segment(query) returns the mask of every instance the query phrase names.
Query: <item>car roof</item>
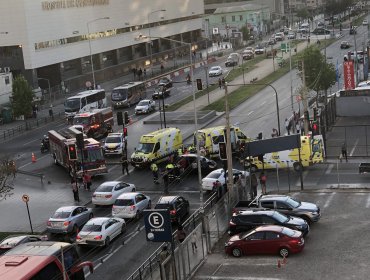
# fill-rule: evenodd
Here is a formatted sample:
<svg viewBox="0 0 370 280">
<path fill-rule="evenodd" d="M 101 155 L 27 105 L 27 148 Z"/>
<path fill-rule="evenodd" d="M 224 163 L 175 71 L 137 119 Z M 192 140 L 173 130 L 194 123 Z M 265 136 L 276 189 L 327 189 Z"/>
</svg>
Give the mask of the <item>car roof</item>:
<svg viewBox="0 0 370 280">
<path fill-rule="evenodd" d="M 110 219 L 112 218 L 108 217 L 95 217 L 97 218 L 93 218 L 89 220 L 86 224 L 101 225 L 103 224 Z"/>
<path fill-rule="evenodd" d="M 130 192 L 128 193 L 124 193 L 120 195 L 117 199 L 131 199 L 135 197 L 136 195 L 141 194 L 143 193 L 137 192 Z"/>
<path fill-rule="evenodd" d="M 112 186 L 112 187 L 122 182 L 120 181 L 107 181 L 103 183 L 99 186 Z"/>
<path fill-rule="evenodd" d="M 139 104 L 141 102 L 150 102 L 152 100 L 148 99 L 142 99 L 144 100 L 140 100 Z"/>
<path fill-rule="evenodd" d="M 283 226 L 271 225 L 265 225 L 257 227 L 253 230 L 256 232 L 263 231 L 269 231 L 282 232 L 284 228 Z"/>
<path fill-rule="evenodd" d="M 289 197 L 285 195 L 265 195 L 261 197 L 260 199 L 261 200 L 259 201 L 272 199 L 277 200 L 284 201 L 288 199 Z"/>
<path fill-rule="evenodd" d="M 277 211 L 273 210 L 269 210 L 261 209 L 255 208 L 257 209 L 250 209 L 239 211 L 233 214 L 233 217 L 240 216 L 257 215 L 266 215 L 271 216 Z"/>
<path fill-rule="evenodd" d="M 109 133 L 107 137 L 107 138 L 110 137 L 122 136 L 124 134 L 122 133 Z"/>
<path fill-rule="evenodd" d="M 157 204 L 170 203 L 172 202 L 180 196 L 163 196 L 161 197 L 160 197 L 157 203 Z"/>
<path fill-rule="evenodd" d="M 74 246 L 72 245 L 64 242 L 46 241 L 39 241 L 35 242 L 32 242 L 21 244 L 17 246 L 11 250 L 6 253 L 5 255 L 30 255 L 45 256 L 54 255 L 58 253 L 62 247 L 65 248 L 63 247 Z"/>
<path fill-rule="evenodd" d="M 17 243 L 27 237 L 29 236 L 27 235 L 22 235 L 16 236 L 13 235 L 9 236 L 3 239 L 1 242 L 2 244 L 5 241 L 7 241 L 7 243 Z"/>
<path fill-rule="evenodd" d="M 75 209 L 79 207 L 83 207 L 81 206 L 64 206 L 59 208 L 54 212 L 71 212 Z"/>
</svg>

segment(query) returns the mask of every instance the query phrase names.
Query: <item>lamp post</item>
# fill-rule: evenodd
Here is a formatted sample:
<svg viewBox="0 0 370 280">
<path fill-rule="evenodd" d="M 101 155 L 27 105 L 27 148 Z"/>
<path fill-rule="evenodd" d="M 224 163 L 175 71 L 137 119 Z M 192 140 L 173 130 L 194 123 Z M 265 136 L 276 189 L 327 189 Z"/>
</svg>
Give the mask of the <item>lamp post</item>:
<svg viewBox="0 0 370 280">
<path fill-rule="evenodd" d="M 52 99 L 51 95 L 51 91 L 50 80 L 45 78 L 37 78 L 37 80 L 43 80 L 47 81 L 48 85 L 49 92 L 50 106 L 52 104 L 52 100 L 50 99 Z"/>
<path fill-rule="evenodd" d="M 106 20 L 111 18 L 109 17 L 100 17 L 102 18 L 97 18 L 93 20 L 89 21 L 86 23 L 87 27 L 88 35 L 89 48 L 90 58 L 91 67 L 93 83 L 93 87 L 95 88 L 96 84 L 95 77 L 93 61 L 92 54 L 91 42 L 90 33 L 89 24 L 90 24 L 97 21 L 102 20 Z"/>
<path fill-rule="evenodd" d="M 153 76 L 153 71 L 152 58 L 152 51 L 151 28 L 150 21 L 149 23 L 150 15 L 151 15 L 158 12 L 164 12 L 167 10 L 165 9 L 160 9 L 158 10 L 152 11 L 148 13 L 147 17 L 148 29 L 148 38 L 150 39 L 149 43 L 150 57 L 151 72 L 152 74 L 151 76 Z"/>
</svg>

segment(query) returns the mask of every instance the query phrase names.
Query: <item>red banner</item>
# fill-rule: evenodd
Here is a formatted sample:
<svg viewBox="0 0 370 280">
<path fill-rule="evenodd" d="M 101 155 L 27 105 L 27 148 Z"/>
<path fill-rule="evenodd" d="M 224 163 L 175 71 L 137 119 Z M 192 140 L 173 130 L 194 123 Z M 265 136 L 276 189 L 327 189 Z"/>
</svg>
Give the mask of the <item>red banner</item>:
<svg viewBox="0 0 370 280">
<path fill-rule="evenodd" d="M 352 61 L 347 61 L 343 63 L 344 77 L 344 82 L 345 90 L 350 90 L 355 88 L 354 69 L 354 62 Z"/>
</svg>

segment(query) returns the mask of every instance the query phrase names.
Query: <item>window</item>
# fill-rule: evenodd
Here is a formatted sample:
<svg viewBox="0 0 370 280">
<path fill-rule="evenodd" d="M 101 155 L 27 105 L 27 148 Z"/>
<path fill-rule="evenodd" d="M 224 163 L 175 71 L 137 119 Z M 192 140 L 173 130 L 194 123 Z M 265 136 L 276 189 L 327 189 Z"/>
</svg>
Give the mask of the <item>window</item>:
<svg viewBox="0 0 370 280">
<path fill-rule="evenodd" d="M 35 275 L 30 279 L 33 280 L 48 280 L 52 279 L 55 280 L 62 280 L 63 278 L 63 276 L 61 270 L 57 265 L 55 261 L 46 266 L 42 269 Z"/>
<path fill-rule="evenodd" d="M 235 19 L 235 16 L 232 16 L 232 20 L 234 23 Z"/>
<path fill-rule="evenodd" d="M 286 210 L 288 209 L 288 204 L 287 206 L 284 202 L 278 201 L 277 200 L 276 205 L 277 209 L 281 209 Z"/>
<path fill-rule="evenodd" d="M 271 217 L 267 216 L 262 216 L 262 223 L 265 224 L 275 224 L 276 222 Z"/>
<path fill-rule="evenodd" d="M 263 240 L 264 238 L 264 232 L 256 232 L 246 238 L 249 240 Z"/>
<path fill-rule="evenodd" d="M 154 153 L 156 153 L 159 149 L 160 151 L 160 144 L 161 143 L 157 142 L 154 149 Z"/>
<path fill-rule="evenodd" d="M 222 23 L 226 23 L 226 18 L 227 17 L 223 16 L 222 15 L 221 20 Z"/>
<path fill-rule="evenodd" d="M 278 233 L 274 232 L 266 232 L 265 238 L 266 240 L 270 240 L 279 239 L 280 237 L 280 235 Z"/>
<path fill-rule="evenodd" d="M 245 215 L 247 216 L 242 216 L 240 217 L 242 222 L 246 224 L 261 224 L 262 222 L 262 220 L 260 216 L 254 215 Z"/>
<path fill-rule="evenodd" d="M 241 14 L 239 17 L 239 21 L 243 21 L 243 16 Z"/>
<path fill-rule="evenodd" d="M 261 204 L 262 207 L 265 208 L 273 209 L 274 207 L 274 202 L 272 201 L 262 201 Z"/>
</svg>

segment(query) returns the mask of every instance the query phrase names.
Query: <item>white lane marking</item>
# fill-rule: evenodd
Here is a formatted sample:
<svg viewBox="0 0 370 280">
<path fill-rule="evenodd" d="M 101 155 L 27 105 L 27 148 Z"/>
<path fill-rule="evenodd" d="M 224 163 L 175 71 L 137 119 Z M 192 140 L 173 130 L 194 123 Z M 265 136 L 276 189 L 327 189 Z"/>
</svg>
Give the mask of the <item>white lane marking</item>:
<svg viewBox="0 0 370 280">
<path fill-rule="evenodd" d="M 252 111 L 247 114 L 248 116 L 252 114 L 254 111 Z"/>
<path fill-rule="evenodd" d="M 260 105 L 261 106 L 265 104 L 266 102 L 267 101 L 263 101 Z"/>
<path fill-rule="evenodd" d="M 370 208 L 370 195 L 367 199 L 366 204 L 366 208 Z"/>
<path fill-rule="evenodd" d="M 40 139 L 35 139 L 33 140 L 32 140 L 23 144 L 23 146 L 25 146 L 36 141 L 40 140 L 41 141 Z"/>
<path fill-rule="evenodd" d="M 334 164 L 329 164 L 329 165 L 326 171 L 325 170 L 325 174 L 330 174 L 334 166 Z"/>
<path fill-rule="evenodd" d="M 359 140 L 360 139 L 357 139 L 354 146 L 351 151 L 349 155 L 350 156 L 352 156 L 358 144 Z"/>
<path fill-rule="evenodd" d="M 36 164 L 32 162 L 32 161 L 19 167 L 17 168 L 22 168 L 32 164 Z M 43 156 L 38 158 L 39 160 L 51 155 L 47 154 Z M 31 158 L 31 155 L 30 156 Z"/>
<path fill-rule="evenodd" d="M 323 208 L 327 208 L 330 204 L 332 200 L 335 195 L 335 193 L 331 193 L 330 195 L 323 206 Z"/>
</svg>

